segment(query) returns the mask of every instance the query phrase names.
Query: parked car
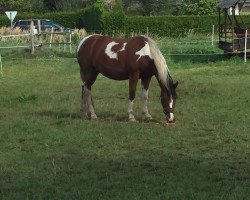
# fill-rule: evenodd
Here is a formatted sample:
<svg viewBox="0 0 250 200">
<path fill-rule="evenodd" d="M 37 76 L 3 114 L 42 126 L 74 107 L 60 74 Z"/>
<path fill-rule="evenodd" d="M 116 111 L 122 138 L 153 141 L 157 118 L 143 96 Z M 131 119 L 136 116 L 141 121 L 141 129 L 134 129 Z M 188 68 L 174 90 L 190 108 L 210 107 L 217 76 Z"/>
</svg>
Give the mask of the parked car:
<svg viewBox="0 0 250 200">
<path fill-rule="evenodd" d="M 51 20 L 45 19 L 40 19 L 41 29 L 41 31 L 45 31 L 47 30 L 51 31 L 53 28 L 53 31 L 60 31 L 69 32 L 72 30 L 70 29 L 65 27 Z M 31 21 L 35 22 L 34 23 L 35 28 L 35 32 L 37 32 L 38 28 L 38 19 L 26 19 L 24 20 L 19 20 L 14 23 L 13 28 L 18 28 L 18 27 L 23 30 L 29 30 L 30 28 Z"/>
</svg>

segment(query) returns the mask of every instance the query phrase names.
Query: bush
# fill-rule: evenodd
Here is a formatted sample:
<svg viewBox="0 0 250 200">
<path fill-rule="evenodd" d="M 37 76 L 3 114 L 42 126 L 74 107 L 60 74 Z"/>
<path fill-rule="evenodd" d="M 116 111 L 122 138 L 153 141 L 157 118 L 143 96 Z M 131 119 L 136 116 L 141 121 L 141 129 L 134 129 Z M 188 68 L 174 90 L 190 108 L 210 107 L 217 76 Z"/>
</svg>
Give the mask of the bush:
<svg viewBox="0 0 250 200">
<path fill-rule="evenodd" d="M 121 1 L 117 1 L 113 9 L 107 12 L 105 12 L 105 14 L 103 18 L 103 26 L 104 32 L 110 34 L 115 30 L 115 31 L 119 31 L 124 29 L 125 21 L 125 14 L 123 10 L 123 6 Z"/>
<path fill-rule="evenodd" d="M 101 32 L 105 34 L 114 34 L 122 32 L 129 36 L 131 32 L 145 34 L 148 28 L 150 33 L 160 36 L 164 36 L 175 37 L 184 36 L 191 32 L 196 33 L 211 33 L 212 25 L 215 25 L 215 30 L 218 30 L 218 16 L 136 16 L 130 17 L 126 16 L 120 6 L 120 5 L 111 10 L 106 10 L 104 5 L 102 1 L 97 1 L 95 4 L 77 12 L 66 12 L 48 13 L 42 14 L 18 13 L 15 20 L 21 19 L 38 18 L 45 18 L 53 20 L 67 27 L 72 28 L 84 28 L 90 32 Z M 11 24 L 6 16 L 0 16 L 0 26 L 8 26 Z M 250 24 L 250 15 L 243 15 L 242 17 L 246 24 Z"/>
<path fill-rule="evenodd" d="M 122 8 L 122 4 L 118 1 L 115 6 L 112 10 L 108 10 L 106 9 L 103 1 L 97 1 L 97 2 L 92 5 L 93 6 L 88 6 L 82 13 L 80 17 L 80 26 L 81 26 L 90 31 L 95 31 L 99 32 L 110 33 L 114 30 L 120 30 L 124 28 L 125 19 L 125 15 Z"/>
<path fill-rule="evenodd" d="M 212 25 L 217 25 L 217 20 L 218 20 L 217 16 L 203 16 L 199 17 L 195 16 L 180 16 L 176 17 L 172 16 L 139 16 L 135 17 L 127 17 L 126 19 L 125 30 L 131 32 L 147 33 L 146 32 L 147 27 L 149 29 L 150 34 L 155 34 L 159 36 L 164 36 L 175 37 L 184 36 L 191 31 L 201 33 L 210 33 L 212 28 L 211 29 Z"/>
<path fill-rule="evenodd" d="M 200 16 L 205 15 L 212 15 L 216 13 L 216 10 L 214 9 L 215 5 L 219 2 L 216 0 L 197 0 L 193 1 L 184 3 L 181 3 L 177 5 L 173 14 L 178 15 L 196 15 Z"/>
<path fill-rule="evenodd" d="M 4 16 L 0 16 L 0 27 L 6 27 L 10 26 L 10 21 L 6 15 Z"/>
<path fill-rule="evenodd" d="M 98 1 L 92 5 L 87 6 L 81 13 L 79 17 L 79 22 L 80 20 L 79 26 L 84 27 L 86 30 L 90 30 L 93 31 L 93 30 L 97 31 L 101 31 L 103 28 L 103 24 L 102 19 L 105 11 L 104 8 L 104 2 L 100 1 Z M 77 27 L 79 28 L 81 27 Z"/>
</svg>

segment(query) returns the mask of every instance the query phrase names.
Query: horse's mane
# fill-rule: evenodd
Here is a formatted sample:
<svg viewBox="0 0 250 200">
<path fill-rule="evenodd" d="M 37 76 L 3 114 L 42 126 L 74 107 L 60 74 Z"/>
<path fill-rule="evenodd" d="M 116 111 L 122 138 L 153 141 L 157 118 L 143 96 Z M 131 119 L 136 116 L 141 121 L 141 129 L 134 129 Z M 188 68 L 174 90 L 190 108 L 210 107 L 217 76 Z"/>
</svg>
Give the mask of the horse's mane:
<svg viewBox="0 0 250 200">
<path fill-rule="evenodd" d="M 150 48 L 150 52 L 153 59 L 158 72 L 158 77 L 161 82 L 169 89 L 172 79 L 170 72 L 166 63 L 165 59 L 157 45 L 151 38 L 147 37 L 146 38 Z"/>
</svg>

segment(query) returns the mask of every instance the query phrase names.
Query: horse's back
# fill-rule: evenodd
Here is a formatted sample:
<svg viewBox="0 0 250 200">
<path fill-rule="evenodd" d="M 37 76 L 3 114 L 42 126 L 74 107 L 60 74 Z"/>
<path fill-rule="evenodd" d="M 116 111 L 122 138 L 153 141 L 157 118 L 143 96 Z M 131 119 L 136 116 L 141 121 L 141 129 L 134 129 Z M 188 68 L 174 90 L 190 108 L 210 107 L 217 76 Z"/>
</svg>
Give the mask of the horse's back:
<svg viewBox="0 0 250 200">
<path fill-rule="evenodd" d="M 91 68 L 109 78 L 119 80 L 124 80 L 129 78 L 129 74 L 133 73 L 135 71 L 143 71 L 148 70 L 149 65 L 153 63 L 150 57 L 150 51 L 146 44 L 147 44 L 147 38 L 143 36 L 138 36 L 126 39 L 122 38 L 116 38 L 107 36 L 97 35 L 91 35 L 81 41 L 78 47 L 77 52 L 77 58 L 80 65 L 81 69 L 91 67 Z"/>
<path fill-rule="evenodd" d="M 143 36 L 137 36 L 129 38 L 117 38 L 113 37 L 94 34 L 95 35 L 91 35 L 87 36 L 81 40 L 77 48 L 77 57 L 80 58 L 82 54 L 83 55 L 87 55 L 89 56 L 93 54 L 102 53 L 106 53 L 106 54 L 110 53 L 110 55 L 106 55 L 109 57 L 115 59 L 117 59 L 117 57 L 113 57 L 116 55 L 115 52 L 124 52 L 128 51 L 132 53 L 135 53 L 136 49 L 144 45 L 147 38 Z M 112 53 L 108 52 L 109 50 L 111 51 L 112 49 Z"/>
</svg>

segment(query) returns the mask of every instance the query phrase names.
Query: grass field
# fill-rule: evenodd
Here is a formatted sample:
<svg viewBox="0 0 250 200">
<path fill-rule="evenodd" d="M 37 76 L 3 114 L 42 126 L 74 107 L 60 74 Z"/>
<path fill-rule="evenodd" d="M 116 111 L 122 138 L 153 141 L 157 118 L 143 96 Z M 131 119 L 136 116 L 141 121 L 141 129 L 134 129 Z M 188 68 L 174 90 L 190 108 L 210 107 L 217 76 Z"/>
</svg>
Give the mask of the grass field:
<svg viewBox="0 0 250 200">
<path fill-rule="evenodd" d="M 83 121 L 79 116 L 81 88 L 78 63 L 72 58 L 53 57 L 51 60 L 36 56 L 32 58 L 20 59 L 3 58 L 4 76 L 0 78 L 0 199 L 102 199 L 122 199 L 126 200 L 149 199 L 200 199 L 249 199 L 250 177 L 249 143 L 250 121 L 250 66 L 237 57 L 230 60 L 216 58 L 217 62 L 205 62 L 197 60 L 188 61 L 177 58 L 167 58 L 173 77 L 180 82 L 178 90 L 179 97 L 176 107 L 176 124 L 172 126 L 165 126 L 158 122 L 165 118 L 160 103 L 160 91 L 155 78 L 150 85 L 149 108 L 154 119 L 151 123 L 140 122 L 140 90 L 139 84 L 135 105 L 135 111 L 138 123 L 127 123 L 127 101 L 128 83 L 112 81 L 100 76 L 93 88 L 93 95 L 97 113 L 99 119 L 95 121 Z"/>
</svg>

